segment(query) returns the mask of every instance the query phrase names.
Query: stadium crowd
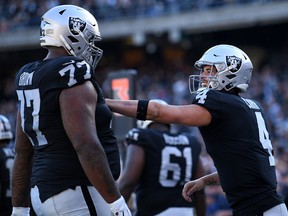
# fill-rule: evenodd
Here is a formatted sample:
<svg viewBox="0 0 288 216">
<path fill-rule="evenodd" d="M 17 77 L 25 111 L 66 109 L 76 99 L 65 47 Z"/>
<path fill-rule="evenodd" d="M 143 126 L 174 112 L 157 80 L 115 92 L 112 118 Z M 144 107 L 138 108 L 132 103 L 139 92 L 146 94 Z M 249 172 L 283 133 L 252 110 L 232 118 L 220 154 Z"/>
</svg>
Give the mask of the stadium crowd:
<svg viewBox="0 0 288 216">
<path fill-rule="evenodd" d="M 207 8 L 216 7 L 228 6 L 240 4 L 264 4 L 273 1 L 286 1 L 284 0 L 204 0 L 206 1 L 200 0 L 43 0 L 2 0 L 0 7 L 0 33 L 34 26 L 38 26 L 42 14 L 49 9 L 60 4 L 71 4 L 78 5 L 90 11 L 99 20 L 128 19 L 133 17 L 142 18 L 152 17 L 185 12 L 185 11 L 200 10 L 206 10 Z"/>
<path fill-rule="evenodd" d="M 25 28 L 39 25 L 41 15 L 49 8 L 55 7 L 55 5 L 68 3 L 78 5 L 88 9 L 93 13 L 97 15 L 98 19 L 111 19 L 119 17 L 124 17 L 128 18 L 134 16 L 143 17 L 156 16 L 179 11 L 192 10 L 192 9 L 203 10 L 207 7 L 212 7 L 230 4 L 249 3 L 264 3 L 270 0 L 208 0 L 204 1 L 198 0 L 133 0 L 70 0 L 48 0 L 44 1 L 36 0 L 4 0 L 0 7 L 0 33 L 14 30 L 20 28 Z M 252 82 L 247 93 L 252 98 L 258 100 L 268 113 L 268 117 L 270 124 L 270 128 L 275 151 L 277 174 L 279 185 L 278 189 L 281 195 L 288 193 L 288 147 L 287 143 L 288 137 L 288 91 L 286 90 L 288 85 L 288 65 L 280 66 L 272 58 L 268 63 L 260 68 L 254 70 Z M 191 100 L 187 77 L 192 71 L 191 63 L 182 65 L 180 69 L 172 69 L 160 68 L 156 62 L 143 66 L 142 65 L 137 68 L 138 73 L 137 80 L 137 98 L 159 98 L 164 100 L 171 104 L 188 104 Z M 9 118 L 13 128 L 15 128 L 15 118 L 17 110 L 14 79 L 14 75 L 12 72 L 10 76 L 2 77 L 0 89 L 0 113 Z M 218 211 L 218 216 L 227 216 L 231 214 L 223 193 L 220 187 L 206 187 L 208 209 L 207 210 L 207 216 L 216 216 Z M 202 156 L 205 160 L 207 174 L 215 171 L 213 163 L 207 154 L 204 149 Z M 102 73 L 108 74 L 112 69 L 106 68 Z M 107 89 L 107 83 L 103 81 L 103 90 Z M 193 129 L 192 133 L 198 133 L 198 131 Z M 181 128 L 181 130 L 192 130 L 185 128 Z M 161 62 L 164 66 L 168 62 Z M 281 54 L 277 53 L 275 58 Z M 284 59 L 279 60 L 285 63 Z"/>
</svg>

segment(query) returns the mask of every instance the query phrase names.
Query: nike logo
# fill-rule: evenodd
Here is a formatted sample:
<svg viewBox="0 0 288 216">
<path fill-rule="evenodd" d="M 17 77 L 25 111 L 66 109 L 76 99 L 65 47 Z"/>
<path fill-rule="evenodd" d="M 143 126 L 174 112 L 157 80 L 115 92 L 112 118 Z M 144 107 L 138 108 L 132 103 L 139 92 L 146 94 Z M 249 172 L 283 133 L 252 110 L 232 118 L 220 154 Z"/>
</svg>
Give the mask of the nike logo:
<svg viewBox="0 0 288 216">
<path fill-rule="evenodd" d="M 75 63 L 75 61 L 74 60 L 70 60 L 70 62 L 65 63 L 62 65 L 66 65 Z"/>
</svg>

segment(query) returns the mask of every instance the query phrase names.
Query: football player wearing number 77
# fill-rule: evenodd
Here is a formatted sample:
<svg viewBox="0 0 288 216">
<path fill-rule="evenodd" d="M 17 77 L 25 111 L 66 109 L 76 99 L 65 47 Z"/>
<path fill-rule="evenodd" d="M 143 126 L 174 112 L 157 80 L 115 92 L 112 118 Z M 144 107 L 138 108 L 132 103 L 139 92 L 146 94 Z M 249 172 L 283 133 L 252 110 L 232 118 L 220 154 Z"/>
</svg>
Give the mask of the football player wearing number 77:
<svg viewBox="0 0 288 216">
<path fill-rule="evenodd" d="M 110 125 L 112 114 L 104 100 L 102 91 L 96 81 L 94 71 L 102 55 L 102 50 L 96 46 L 101 38 L 97 22 L 93 15 L 83 8 L 72 5 L 60 5 L 49 10 L 41 18 L 40 45 L 48 49 L 48 53 L 45 59 L 26 64 L 19 70 L 16 76 L 16 88 L 19 104 L 19 111 L 17 117 L 16 142 L 15 147 L 16 153 L 13 170 L 12 181 L 12 192 L 13 216 L 23 216 L 29 215 L 30 207 L 30 196 L 35 213 L 42 216 L 61 215 L 106 216 L 110 215 L 125 216 L 131 216 L 131 213 L 115 182 L 120 173 L 120 161 L 117 140 Z"/>
<path fill-rule="evenodd" d="M 265 115 L 260 105 L 255 101 L 241 97 L 240 93 L 247 91 L 252 74 L 253 66 L 249 57 L 240 49 L 231 45 L 221 44 L 210 48 L 203 55 L 194 65 L 200 70 L 200 75 L 193 75 L 189 76 L 190 90 L 194 96 L 191 105 L 181 105 L 177 106 L 160 104 L 150 100 L 129 100 L 125 101 L 106 99 L 108 106 L 115 112 L 142 120 L 152 120 L 156 122 L 182 124 L 190 126 L 198 126 L 204 140 L 207 150 L 214 162 L 217 172 L 205 177 L 196 185 L 192 182 L 187 182 L 183 189 L 183 197 L 188 201 L 192 201 L 189 197 L 197 188 L 202 189 L 206 184 L 220 183 L 235 216 L 254 216 L 258 215 L 271 216 L 279 215 L 288 216 L 287 210 L 280 195 L 276 191 L 277 183 L 275 171 L 275 162 Z"/>
</svg>

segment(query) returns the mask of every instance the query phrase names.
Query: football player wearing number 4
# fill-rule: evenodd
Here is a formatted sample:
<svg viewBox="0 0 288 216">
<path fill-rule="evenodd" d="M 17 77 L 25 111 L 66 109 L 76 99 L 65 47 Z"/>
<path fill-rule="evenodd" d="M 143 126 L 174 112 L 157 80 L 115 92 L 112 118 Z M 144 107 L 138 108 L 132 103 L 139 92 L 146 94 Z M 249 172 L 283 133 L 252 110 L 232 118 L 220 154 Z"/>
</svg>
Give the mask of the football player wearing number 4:
<svg viewBox="0 0 288 216">
<path fill-rule="evenodd" d="M 206 177 L 202 184 L 198 184 L 199 188 L 193 188 L 193 182 L 188 182 L 183 189 L 183 196 L 187 201 L 191 201 L 190 196 L 195 190 L 202 189 L 207 184 L 220 183 L 235 216 L 273 216 L 277 215 L 288 216 L 287 210 L 280 195 L 278 195 L 276 189 L 277 185 L 273 152 L 264 112 L 260 105 L 255 101 L 241 97 L 239 93 L 247 91 L 252 74 L 253 65 L 246 53 L 234 46 L 223 44 L 209 48 L 195 65 L 200 71 L 200 75 L 193 75 L 189 76 L 190 90 L 195 95 L 191 105 L 183 105 L 179 106 L 165 105 L 146 100 L 130 100 L 126 101 L 106 99 L 107 103 L 114 112 L 144 120 L 148 119 L 158 122 L 181 124 L 192 126 L 198 126 L 204 140 L 207 151 L 210 155 L 218 172 Z"/>
<path fill-rule="evenodd" d="M 16 75 L 16 88 L 19 104 L 19 111 L 17 117 L 16 141 L 15 146 L 16 154 L 13 168 L 12 189 L 13 216 L 20 216 L 29 215 L 31 194 L 32 205 L 36 214 L 44 216 L 58 215 L 109 216 L 107 215 L 131 216 L 131 213 L 115 182 L 120 173 L 120 161 L 117 141 L 110 125 L 112 114 L 105 102 L 102 91 L 96 81 L 94 70 L 102 55 L 102 50 L 97 47 L 97 43 L 101 38 L 97 22 L 93 15 L 83 8 L 72 5 L 60 5 L 49 10 L 42 16 L 40 45 L 48 49 L 48 54 L 45 59 L 29 63 L 21 68 Z"/>
<path fill-rule="evenodd" d="M 206 210 L 204 189 L 193 193 L 193 203 L 188 203 L 183 199 L 181 194 L 184 184 L 188 181 L 202 177 L 205 173 L 200 155 L 201 151 L 201 144 L 198 138 L 185 133 L 175 132 L 171 133 L 171 125 L 155 122 L 149 120 L 145 121 L 137 121 L 138 128 L 131 129 L 126 135 L 127 151 L 123 172 L 120 177 L 119 188 L 124 198 L 128 200 L 134 190 L 136 194 L 136 211 L 135 216 L 145 216 L 149 215 L 166 216 L 193 216 L 195 211 L 197 216 L 205 216 Z M 167 104 L 165 101 L 157 99 L 158 103 Z"/>
</svg>

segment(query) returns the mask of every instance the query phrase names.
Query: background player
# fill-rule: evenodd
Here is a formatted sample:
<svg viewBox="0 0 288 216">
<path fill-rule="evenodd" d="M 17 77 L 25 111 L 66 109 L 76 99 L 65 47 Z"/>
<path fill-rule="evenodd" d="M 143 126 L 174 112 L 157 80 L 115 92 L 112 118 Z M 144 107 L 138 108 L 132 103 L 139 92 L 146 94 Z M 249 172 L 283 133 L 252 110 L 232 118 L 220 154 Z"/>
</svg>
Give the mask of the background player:
<svg viewBox="0 0 288 216">
<path fill-rule="evenodd" d="M 170 124 L 157 123 L 149 120 L 145 121 L 137 120 L 138 127 L 129 131 L 126 136 L 126 142 L 128 145 L 124 169 L 119 182 L 119 187 L 124 198 L 128 201 L 134 189 L 136 193 L 136 216 L 156 215 L 169 216 L 181 215 L 182 216 L 193 216 L 195 208 L 198 216 L 205 216 L 205 197 L 204 190 L 193 193 L 193 204 L 186 202 L 181 195 L 183 186 L 185 182 L 201 177 L 205 174 L 200 156 L 201 150 L 201 144 L 196 137 L 182 133 L 172 133 Z M 162 100 L 155 100 L 160 103 L 167 104 Z"/>
<path fill-rule="evenodd" d="M 9 145 L 11 141 L 13 138 L 13 134 L 11 129 L 11 125 L 9 121 L 5 116 L 1 115 L 0 116 L 0 215 L 3 216 L 10 216 L 12 211 L 12 204 L 11 199 L 12 187 L 11 183 L 12 171 L 14 159 L 14 152 L 13 148 Z"/>
</svg>

